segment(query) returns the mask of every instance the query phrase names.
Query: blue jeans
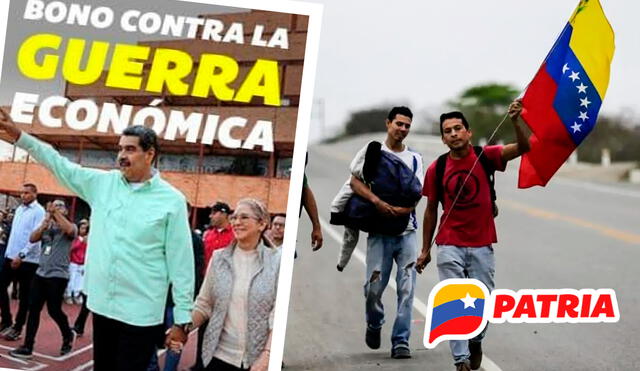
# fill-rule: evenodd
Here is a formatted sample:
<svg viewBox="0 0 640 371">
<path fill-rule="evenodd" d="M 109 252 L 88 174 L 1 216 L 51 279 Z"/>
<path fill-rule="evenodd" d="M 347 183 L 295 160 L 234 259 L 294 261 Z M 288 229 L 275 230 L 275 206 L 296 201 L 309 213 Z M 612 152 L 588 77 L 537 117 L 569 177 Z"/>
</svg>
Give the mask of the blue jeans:
<svg viewBox="0 0 640 371">
<path fill-rule="evenodd" d="M 175 371 L 178 369 L 178 365 L 180 361 L 181 355 L 180 353 L 176 353 L 168 349 L 167 348 L 165 355 L 165 360 L 164 371 Z M 158 371 L 160 370 L 158 362 L 157 352 L 154 351 L 151 361 L 146 371 Z"/>
<path fill-rule="evenodd" d="M 494 252 L 492 246 L 476 247 L 460 247 L 448 245 L 438 245 L 437 258 L 437 265 L 440 280 L 455 278 L 471 278 L 476 279 L 484 283 L 490 292 L 494 290 L 495 261 Z M 449 342 L 453 358 L 455 363 L 459 363 L 468 360 L 470 356 L 468 342 L 481 342 L 485 335 L 487 329 L 486 326 L 481 333 L 469 341 L 465 340 L 450 340 Z"/>
<path fill-rule="evenodd" d="M 414 231 L 398 236 L 389 236 L 370 233 L 367 240 L 366 271 L 366 281 L 364 288 L 366 303 L 366 321 L 368 326 L 373 329 L 380 329 L 384 323 L 384 307 L 381 299 L 389 280 L 394 260 L 397 266 L 396 282 L 397 286 L 397 313 L 392 332 L 391 340 L 393 348 L 401 346 L 408 347 L 411 329 L 412 309 L 416 279 L 415 265 L 417 257 L 417 245 L 416 232 Z"/>
</svg>

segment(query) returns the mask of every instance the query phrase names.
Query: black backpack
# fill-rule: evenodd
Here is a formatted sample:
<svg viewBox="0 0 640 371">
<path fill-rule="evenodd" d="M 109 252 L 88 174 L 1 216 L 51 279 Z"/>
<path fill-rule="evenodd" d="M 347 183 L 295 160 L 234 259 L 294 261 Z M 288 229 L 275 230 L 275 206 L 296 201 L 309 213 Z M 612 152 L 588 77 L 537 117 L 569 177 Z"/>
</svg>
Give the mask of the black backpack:
<svg viewBox="0 0 640 371">
<path fill-rule="evenodd" d="M 491 160 L 484 155 L 482 146 L 473 146 L 473 149 L 486 175 L 489 187 L 493 210 L 494 219 L 498 214 L 498 208 L 496 203 L 495 180 L 494 178 L 495 168 Z M 444 206 L 444 186 L 443 181 L 446 164 L 449 155 L 449 151 L 439 156 L 436 163 L 436 174 L 437 196 L 438 201 Z"/>
</svg>

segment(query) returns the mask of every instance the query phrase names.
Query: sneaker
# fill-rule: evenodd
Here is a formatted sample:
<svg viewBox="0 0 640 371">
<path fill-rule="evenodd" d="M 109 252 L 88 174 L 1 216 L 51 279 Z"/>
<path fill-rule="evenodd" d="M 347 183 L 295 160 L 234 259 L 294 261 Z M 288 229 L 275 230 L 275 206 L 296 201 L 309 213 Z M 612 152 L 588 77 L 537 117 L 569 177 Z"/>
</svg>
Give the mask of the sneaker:
<svg viewBox="0 0 640 371">
<path fill-rule="evenodd" d="M 14 341 L 18 340 L 21 336 L 21 331 L 18 330 L 12 327 L 11 327 L 10 331 L 9 331 L 4 335 L 4 339 L 10 341 Z"/>
<path fill-rule="evenodd" d="M 370 349 L 379 349 L 381 344 L 381 328 L 376 329 L 370 328 L 372 327 L 367 326 L 365 341 L 367 345 Z"/>
<path fill-rule="evenodd" d="M 456 371 L 471 371 L 468 361 L 464 361 L 466 362 L 463 362 L 455 364 L 456 368 Z"/>
<path fill-rule="evenodd" d="M 27 360 L 29 360 L 33 358 L 32 353 L 32 349 L 23 345 L 23 346 L 20 347 L 9 351 L 9 355 L 10 355 L 16 358 Z"/>
<path fill-rule="evenodd" d="M 406 359 L 411 358 L 411 354 L 409 348 L 405 346 L 400 346 L 393 348 L 391 354 L 391 358 L 398 359 Z"/>
<path fill-rule="evenodd" d="M 470 370 L 476 370 L 480 368 L 483 354 L 482 351 L 481 342 L 474 342 L 470 341 L 468 342 L 470 354 L 469 362 L 470 360 Z"/>
<path fill-rule="evenodd" d="M 68 338 L 63 340 L 63 343 L 60 350 L 60 355 L 63 356 L 71 352 L 75 338 L 75 332 L 71 330 L 71 336 Z"/>
<path fill-rule="evenodd" d="M 5 335 L 12 329 L 12 325 L 0 324 L 0 336 L 4 337 L 4 335 Z"/>
</svg>

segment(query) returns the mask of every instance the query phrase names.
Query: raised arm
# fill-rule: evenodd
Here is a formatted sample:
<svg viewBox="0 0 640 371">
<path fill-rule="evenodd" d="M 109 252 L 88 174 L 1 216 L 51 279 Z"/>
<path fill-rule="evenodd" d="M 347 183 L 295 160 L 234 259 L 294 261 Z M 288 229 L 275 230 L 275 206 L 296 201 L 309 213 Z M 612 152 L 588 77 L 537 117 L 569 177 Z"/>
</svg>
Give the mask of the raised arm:
<svg viewBox="0 0 640 371">
<path fill-rule="evenodd" d="M 17 142 L 21 135 L 22 131 L 15 124 L 8 114 L 3 110 L 5 109 L 0 108 L 0 129 L 4 130 L 10 137 L 13 143 Z"/>
<path fill-rule="evenodd" d="M 25 150 L 41 164 L 51 171 L 51 172 L 61 184 L 75 193 L 89 203 L 92 201 L 92 191 L 99 182 L 99 177 L 106 172 L 101 170 L 84 168 L 77 164 L 70 161 L 60 154 L 54 148 L 19 129 L 8 114 L 4 110 L 0 109 L 0 128 L 8 133 L 17 146 Z"/>
<path fill-rule="evenodd" d="M 529 151 L 530 149 L 530 143 L 523 130 L 518 122 L 518 119 L 523 108 L 521 100 L 516 100 L 510 104 L 508 112 L 513 125 L 516 136 L 516 143 L 512 143 L 508 144 L 503 147 L 501 156 L 504 163 L 505 163 Z"/>
<path fill-rule="evenodd" d="M 29 240 L 30 243 L 36 243 L 41 240 L 44 232 L 50 227 L 52 220 L 52 215 L 49 211 L 50 205 L 52 203 L 47 203 L 47 211 L 44 218 L 40 224 L 31 234 Z"/>
<path fill-rule="evenodd" d="M 54 221 L 58 224 L 61 229 L 67 236 L 74 239 L 77 233 L 77 229 L 75 225 L 67 219 L 63 213 L 61 213 L 58 209 L 54 208 L 51 214 Z"/>
</svg>

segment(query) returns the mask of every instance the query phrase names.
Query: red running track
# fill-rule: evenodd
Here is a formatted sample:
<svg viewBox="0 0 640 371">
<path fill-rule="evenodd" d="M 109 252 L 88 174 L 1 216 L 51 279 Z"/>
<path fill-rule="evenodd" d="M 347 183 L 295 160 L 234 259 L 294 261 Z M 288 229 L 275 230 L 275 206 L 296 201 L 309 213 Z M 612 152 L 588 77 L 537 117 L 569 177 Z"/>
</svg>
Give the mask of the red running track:
<svg viewBox="0 0 640 371">
<path fill-rule="evenodd" d="M 10 341 L 0 338 L 0 368 L 35 371 L 39 370 L 54 371 L 87 371 L 93 369 L 92 329 L 92 318 L 90 314 L 85 327 L 84 336 L 76 338 L 72 352 L 64 356 L 59 356 L 59 351 L 62 344 L 62 338 L 59 330 L 54 321 L 49 316 L 45 307 L 41 313 L 41 319 L 34 348 L 33 359 L 28 361 L 11 357 L 8 352 L 16 347 L 22 345 L 25 329 L 23 329 L 22 337 L 16 341 Z M 185 349 L 178 370 L 186 370 L 195 363 L 196 333 L 192 333 Z M 63 310 L 66 314 L 72 327 L 81 307 L 77 305 L 63 304 Z M 11 300 L 11 309 L 14 316 L 17 311 L 17 300 Z M 164 363 L 164 350 L 161 350 L 159 360 L 161 370 Z"/>
</svg>

